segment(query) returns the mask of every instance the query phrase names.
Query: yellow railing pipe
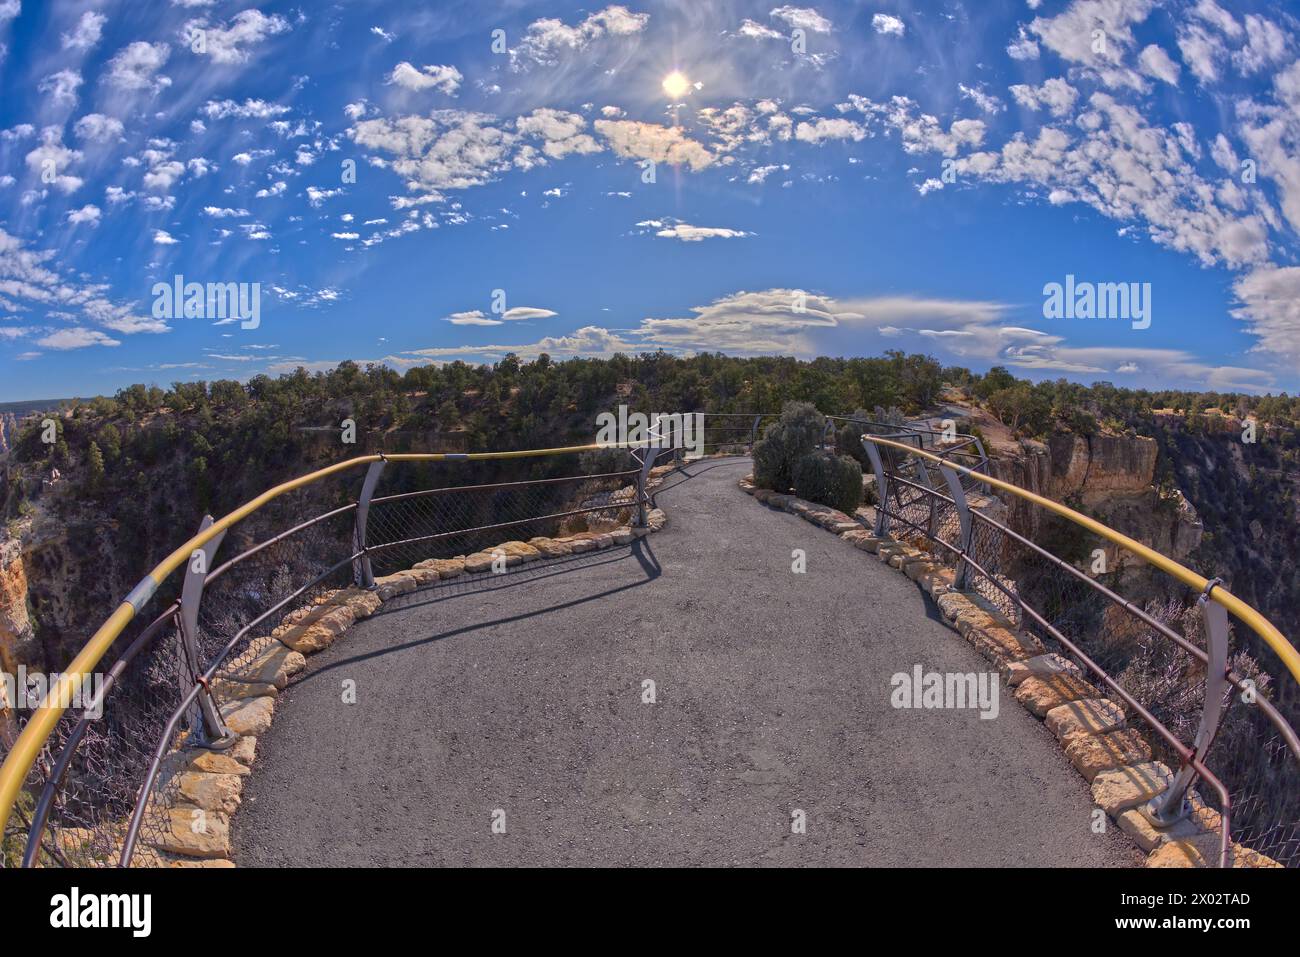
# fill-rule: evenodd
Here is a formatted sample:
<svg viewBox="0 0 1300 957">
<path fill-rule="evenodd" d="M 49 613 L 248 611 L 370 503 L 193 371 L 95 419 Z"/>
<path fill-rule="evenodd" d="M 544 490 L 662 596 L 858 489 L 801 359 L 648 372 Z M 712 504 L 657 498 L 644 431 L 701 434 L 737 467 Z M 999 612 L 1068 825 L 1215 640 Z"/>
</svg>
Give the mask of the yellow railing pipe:
<svg viewBox="0 0 1300 957">
<path fill-rule="evenodd" d="M 1204 591 L 1210 580 L 1162 554 L 1113 529 L 1060 503 L 909 445 L 881 437 L 864 435 L 865 440 L 905 451 L 942 465 L 1053 512 L 1125 549 L 1198 591 Z M 1210 597 L 1256 632 L 1277 655 L 1296 680 L 1300 683 L 1300 653 L 1277 628 L 1256 610 L 1219 584 L 1210 593 Z"/>
</svg>

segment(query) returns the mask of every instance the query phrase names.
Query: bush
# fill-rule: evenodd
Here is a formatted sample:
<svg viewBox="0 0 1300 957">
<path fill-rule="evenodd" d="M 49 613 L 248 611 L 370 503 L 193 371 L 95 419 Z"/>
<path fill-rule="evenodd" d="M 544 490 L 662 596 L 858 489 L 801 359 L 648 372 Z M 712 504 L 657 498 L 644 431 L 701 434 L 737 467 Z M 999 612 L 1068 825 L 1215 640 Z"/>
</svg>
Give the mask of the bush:
<svg viewBox="0 0 1300 957">
<path fill-rule="evenodd" d="M 864 409 L 858 409 L 850 416 L 851 420 L 840 427 L 836 434 L 836 447 L 840 454 L 851 456 L 865 468 L 869 463 L 861 438 L 864 433 L 876 431 L 877 430 L 866 422 L 875 421 L 874 416 Z"/>
<path fill-rule="evenodd" d="M 823 450 L 814 450 L 797 461 L 794 472 L 794 484 L 797 495 L 804 499 L 829 506 L 850 514 L 861 504 L 863 491 L 862 470 L 858 462 L 852 458 L 841 455 L 837 456 Z"/>
<path fill-rule="evenodd" d="M 754 482 L 760 487 L 787 492 L 794 483 L 794 468 L 796 463 L 815 449 L 821 440 L 825 427 L 825 419 L 812 404 L 792 402 L 785 405 L 778 421 L 769 426 L 753 448 Z"/>
</svg>

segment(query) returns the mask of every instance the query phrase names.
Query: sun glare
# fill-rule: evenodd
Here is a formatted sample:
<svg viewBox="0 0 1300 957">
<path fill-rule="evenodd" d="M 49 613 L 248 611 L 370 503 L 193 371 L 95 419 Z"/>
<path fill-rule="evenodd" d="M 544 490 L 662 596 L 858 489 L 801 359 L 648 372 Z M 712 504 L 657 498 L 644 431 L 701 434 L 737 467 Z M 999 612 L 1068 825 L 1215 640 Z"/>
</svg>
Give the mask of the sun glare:
<svg viewBox="0 0 1300 957">
<path fill-rule="evenodd" d="M 685 95 L 691 87 L 689 79 L 681 72 L 675 70 L 666 76 L 662 82 L 663 89 L 672 99 L 677 99 Z"/>
</svg>

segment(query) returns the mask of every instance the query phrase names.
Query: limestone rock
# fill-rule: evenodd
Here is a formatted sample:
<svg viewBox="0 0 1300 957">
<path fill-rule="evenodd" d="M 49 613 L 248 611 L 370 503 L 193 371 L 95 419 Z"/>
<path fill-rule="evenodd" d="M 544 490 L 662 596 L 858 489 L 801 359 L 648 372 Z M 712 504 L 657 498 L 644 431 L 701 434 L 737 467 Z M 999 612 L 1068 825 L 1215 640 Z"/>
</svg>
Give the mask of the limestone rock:
<svg viewBox="0 0 1300 957">
<path fill-rule="evenodd" d="M 1126 717 L 1121 707 L 1108 699 L 1096 698 L 1073 701 L 1050 710 L 1046 715 L 1045 720 L 1048 729 L 1062 742 L 1074 734 L 1098 734 L 1123 729 L 1126 724 Z"/>
<path fill-rule="evenodd" d="M 936 603 L 946 620 L 950 622 L 955 621 L 962 612 L 975 610 L 975 606 L 964 593 L 953 592 L 936 598 Z"/>
<path fill-rule="evenodd" d="M 465 571 L 465 556 L 458 556 L 450 559 L 429 559 L 416 563 L 415 568 L 429 568 L 437 572 L 440 579 L 448 579 L 462 575 Z"/>
<path fill-rule="evenodd" d="M 300 609 L 285 618 L 284 623 L 271 634 L 293 650 L 305 654 L 315 653 L 327 647 L 354 623 L 355 618 L 350 608 L 343 606 L 322 605 Z M 414 587 L 413 583 L 408 583 L 408 590 Z"/>
<path fill-rule="evenodd" d="M 1097 697 L 1097 690 L 1087 682 L 1069 675 L 1057 675 L 1049 678 L 1030 677 L 1025 680 L 1018 686 L 1015 692 L 1016 700 L 1038 717 L 1045 717 L 1046 713 L 1054 708 L 1072 701 Z"/>
<path fill-rule="evenodd" d="M 1100 773 L 1091 782 L 1092 797 L 1095 803 L 1113 817 L 1117 817 L 1124 811 L 1146 803 L 1166 789 L 1173 775 L 1167 766 L 1159 762 L 1146 762 Z"/>
<path fill-rule="evenodd" d="M 1152 755 L 1150 746 L 1142 735 L 1134 729 L 1123 729 L 1095 735 L 1075 735 L 1065 743 L 1065 753 L 1086 780 L 1092 781 L 1099 773 L 1150 760 Z"/>
<path fill-rule="evenodd" d="M 249 662 L 232 671 L 230 675 L 252 681 L 269 683 L 279 690 L 286 687 L 290 678 L 303 670 L 306 666 L 305 658 L 301 653 L 294 651 L 278 640 L 270 640 Z"/>
<path fill-rule="evenodd" d="M 1116 819 L 1119 826 L 1142 850 L 1149 852 L 1169 841 L 1198 837 L 1206 832 L 1191 818 L 1184 818 L 1167 828 L 1157 829 L 1138 808 L 1134 808 L 1124 812 Z"/>
<path fill-rule="evenodd" d="M 150 833 L 148 841 L 149 845 L 164 852 L 198 858 L 228 858 L 230 853 L 229 834 L 229 817 L 219 812 L 210 812 L 193 805 L 180 804 L 160 811 L 164 819 L 162 833 Z"/>
<path fill-rule="evenodd" d="M 242 762 L 228 750 L 218 751 L 201 748 L 193 748 L 177 753 L 179 768 L 183 771 L 192 771 L 210 774 L 246 776 L 252 773 L 247 763 Z M 256 743 L 254 738 L 240 738 L 249 741 Z"/>
<path fill-rule="evenodd" d="M 274 712 L 275 698 L 267 696 L 262 697 L 237 700 L 221 707 L 220 711 L 228 728 L 237 734 L 259 736 L 269 730 Z"/>
<path fill-rule="evenodd" d="M 331 599 L 331 604 L 346 607 L 353 612 L 354 619 L 358 621 L 368 617 L 380 608 L 381 598 L 374 592 L 366 589 L 351 587 L 336 592 Z"/>
<path fill-rule="evenodd" d="M 1010 686 L 1016 686 L 1029 677 L 1047 677 L 1057 674 L 1064 673 L 1082 677 L 1080 670 L 1074 663 L 1055 653 L 1034 656 L 1026 659 L 1010 661 L 1006 666 L 1006 676 Z"/>
<path fill-rule="evenodd" d="M 940 567 L 940 566 L 932 561 L 922 560 L 907 563 L 904 567 L 904 573 L 909 579 L 919 582 L 923 576 Z"/>
<path fill-rule="evenodd" d="M 242 787 L 242 776 L 237 774 L 209 773 L 192 771 L 180 775 L 177 781 L 180 793 L 186 801 L 209 812 L 219 812 L 226 815 L 233 814 L 240 804 Z"/>
<path fill-rule="evenodd" d="M 499 545 L 496 550 L 506 553 L 508 565 L 510 558 L 516 558 L 521 562 L 530 562 L 542 558 L 542 553 L 538 549 L 527 543 L 520 541 L 508 541 Z"/>
<path fill-rule="evenodd" d="M 279 688 L 273 683 L 268 682 L 236 680 L 219 678 L 214 678 L 211 683 L 211 689 L 218 701 L 224 702 L 244 698 L 278 694 Z"/>
<path fill-rule="evenodd" d="M 615 545 L 626 545 L 631 543 L 634 537 L 631 530 L 627 526 L 622 526 L 609 533 Z"/>
<path fill-rule="evenodd" d="M 1037 638 L 1029 634 L 1018 634 L 1010 628 L 994 626 L 967 628 L 965 637 L 985 658 L 999 665 L 1000 670 L 1013 664 L 1042 656 L 1045 649 Z M 958 621 L 959 630 L 964 618 L 959 616 Z"/>
<path fill-rule="evenodd" d="M 1221 836 L 1217 834 L 1206 834 L 1198 837 L 1170 841 L 1163 844 L 1147 859 L 1146 866 L 1153 868 L 1218 867 L 1221 850 Z M 1277 868 L 1282 866 L 1272 859 L 1251 849 L 1234 844 L 1231 849 L 1233 867 L 1258 868 Z"/>
<path fill-rule="evenodd" d="M 221 753 L 232 758 L 245 766 L 251 766 L 255 758 L 257 743 L 257 737 L 250 735 L 243 735 L 229 748 Z"/>
<path fill-rule="evenodd" d="M 556 558 L 571 555 L 573 550 L 569 543 L 544 537 L 535 537 L 528 542 L 533 547 L 545 558 Z M 629 531 L 628 535 L 629 541 L 632 537 Z"/>
</svg>

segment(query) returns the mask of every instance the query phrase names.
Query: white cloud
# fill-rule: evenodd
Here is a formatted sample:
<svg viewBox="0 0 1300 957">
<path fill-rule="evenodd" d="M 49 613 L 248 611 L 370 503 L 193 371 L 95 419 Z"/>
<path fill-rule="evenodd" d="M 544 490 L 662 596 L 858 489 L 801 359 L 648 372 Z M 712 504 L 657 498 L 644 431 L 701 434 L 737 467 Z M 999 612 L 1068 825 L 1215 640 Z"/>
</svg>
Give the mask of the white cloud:
<svg viewBox="0 0 1300 957">
<path fill-rule="evenodd" d="M 97 113 L 90 113 L 77 120 L 74 126 L 74 132 L 77 137 L 94 142 L 106 142 L 112 140 L 121 139 L 124 129 L 122 122 L 112 117 Z"/>
<path fill-rule="evenodd" d="M 1141 52 L 1139 56 L 1139 66 L 1142 72 L 1171 85 L 1177 85 L 1181 71 L 1180 67 L 1173 61 L 1163 49 L 1155 45 L 1148 45 Z"/>
<path fill-rule="evenodd" d="M 598 120 L 594 124 L 597 133 L 606 139 L 615 153 L 624 158 L 648 159 L 654 162 L 688 166 L 694 171 L 706 168 L 716 160 L 705 146 L 689 138 L 679 128 L 628 120 Z"/>
<path fill-rule="evenodd" d="M 206 19 L 190 20 L 181 30 L 181 39 L 193 48 L 192 41 L 196 31 L 201 31 L 202 49 L 199 53 L 210 57 L 214 63 L 229 64 L 246 63 L 250 58 L 250 53 L 245 47 L 259 44 L 272 36 L 289 31 L 291 27 L 286 19 L 278 15 L 267 16 L 255 8 L 239 12 L 226 26 L 210 25 Z"/>
<path fill-rule="evenodd" d="M 979 88 L 974 88 L 959 82 L 958 86 L 960 94 L 965 98 L 970 99 L 983 112 L 987 114 L 995 114 L 1005 110 L 1005 106 L 1001 100 Z"/>
<path fill-rule="evenodd" d="M 872 26 L 877 34 L 886 35 L 903 36 L 906 28 L 904 22 L 898 17 L 877 12 L 872 19 Z"/>
<path fill-rule="evenodd" d="M 516 70 L 525 69 L 533 65 L 555 65 L 563 55 L 584 50 L 594 41 L 607 36 L 626 37 L 642 32 L 649 20 L 649 14 L 631 12 L 622 5 L 611 5 L 571 26 L 556 18 L 543 18 L 529 24 L 524 38 L 517 47 L 510 50 L 511 66 Z"/>
<path fill-rule="evenodd" d="M 426 65 L 422 69 L 418 69 L 408 62 L 404 61 L 397 64 L 386 79 L 386 83 L 395 84 L 409 90 L 418 91 L 433 89 L 448 95 L 455 95 L 464 77 L 456 67 L 448 65 Z"/>
<path fill-rule="evenodd" d="M 832 23 L 813 8 L 802 8 L 787 5 L 773 9 L 769 12 L 769 16 L 787 23 L 790 27 L 818 33 L 828 33 L 832 31 L 833 27 Z"/>
<path fill-rule="evenodd" d="M 471 310 L 452 313 L 444 319 L 454 325 L 491 326 L 502 325 L 506 322 L 549 318 L 559 315 L 555 311 L 543 308 L 523 306 L 508 309 L 495 318 L 490 317 L 480 310 Z"/>
<path fill-rule="evenodd" d="M 267 119 L 283 115 L 289 112 L 289 106 L 272 103 L 259 99 L 250 98 L 241 103 L 229 99 L 218 101 L 210 100 L 202 108 L 202 112 L 210 119 L 236 118 L 241 119 Z"/>
<path fill-rule="evenodd" d="M 179 241 L 173 237 L 165 230 L 159 229 L 155 229 L 153 236 L 153 243 L 160 245 L 173 245 L 178 243 Z"/>
<path fill-rule="evenodd" d="M 1255 14 L 1248 14 L 1245 18 L 1247 41 L 1244 46 L 1233 54 L 1233 62 L 1243 74 L 1248 75 L 1258 72 L 1270 66 L 1281 63 L 1288 55 L 1289 42 L 1287 34 L 1270 20 Z"/>
<path fill-rule="evenodd" d="M 571 154 L 585 154 L 599 152 L 602 148 L 592 137 L 584 132 L 586 120 L 578 114 L 549 108 L 540 108 L 527 115 L 518 117 L 515 122 L 515 129 L 523 135 L 540 137 L 544 142 L 542 150 L 549 157 L 558 159 Z"/>
<path fill-rule="evenodd" d="M 81 16 L 71 32 L 62 34 L 61 38 L 63 49 L 74 49 L 86 51 L 94 47 L 100 40 L 103 26 L 107 18 L 102 14 L 92 11 L 86 11 Z"/>
<path fill-rule="evenodd" d="M 1050 18 L 1036 17 L 1029 25 L 1029 31 L 1038 36 L 1043 44 L 1064 59 L 1075 64 L 1108 87 L 1125 87 L 1141 90 L 1147 87 L 1146 81 L 1134 70 L 1124 64 L 1126 54 L 1136 45 L 1132 27 L 1146 19 L 1154 5 L 1154 0 L 1074 0 L 1062 13 Z"/>
<path fill-rule="evenodd" d="M 369 29 L 371 33 L 379 37 L 386 42 L 391 43 L 395 38 L 393 34 L 378 26 L 373 26 Z"/>
<path fill-rule="evenodd" d="M 1277 267 L 1269 265 L 1248 272 L 1234 283 L 1233 291 L 1241 306 L 1233 311 L 1233 315 L 1246 322 L 1249 331 L 1260 339 L 1254 350 L 1285 362 L 1293 369 L 1300 365 L 1300 266 Z"/>
<path fill-rule="evenodd" d="M 59 351 L 73 350 L 98 345 L 112 347 L 120 345 L 120 341 L 116 340 L 97 330 L 84 327 L 75 327 L 56 331 L 36 341 L 38 346 Z"/>
<path fill-rule="evenodd" d="M 170 78 L 157 74 L 170 57 L 170 46 L 165 43 L 151 43 L 136 41 L 121 50 L 108 62 L 105 82 L 117 89 L 131 91 L 150 89 L 156 92 L 172 84 Z"/>
<path fill-rule="evenodd" d="M 779 31 L 748 18 L 743 20 L 738 31 L 739 35 L 751 39 L 785 39 L 785 35 Z"/>
<path fill-rule="evenodd" d="M 819 117 L 811 122 L 803 121 L 797 124 L 794 135 L 796 140 L 813 144 L 820 144 L 827 140 L 845 140 L 860 141 L 866 137 L 867 133 L 859 123 L 843 118 L 831 118 Z"/>
<path fill-rule="evenodd" d="M 653 230 L 656 237 L 674 239 L 685 242 L 699 242 L 706 239 L 717 238 L 729 239 L 746 237 L 753 234 L 743 231 L 729 228 L 715 227 L 699 227 L 675 220 L 660 221 L 656 219 L 638 222 L 637 226 L 647 230 Z"/>
<path fill-rule="evenodd" d="M 61 141 L 61 128 L 54 126 L 43 128 L 41 135 L 42 143 L 25 156 L 26 165 L 35 174 L 45 179 L 49 175 L 53 175 L 53 185 L 65 194 L 70 194 L 80 188 L 83 183 L 82 179 L 67 172 L 72 164 L 80 162 L 83 154 L 79 151 L 66 148 Z"/>
<path fill-rule="evenodd" d="M 1006 46 L 1006 52 L 1014 60 L 1022 61 L 1038 59 L 1040 55 L 1039 44 L 1026 33 L 1025 29 L 1022 25 L 1018 31 L 1018 36 Z"/>
<path fill-rule="evenodd" d="M 84 224 L 97 225 L 100 219 L 101 211 L 99 207 L 88 204 L 77 210 L 73 210 L 69 211 L 66 218 L 69 223 L 74 224 Z"/>
<path fill-rule="evenodd" d="M 1009 89 L 1017 103 L 1029 109 L 1036 110 L 1047 108 L 1053 116 L 1060 117 L 1070 113 L 1078 97 L 1078 91 L 1062 78 L 1050 78 L 1038 87 L 1026 85 L 1014 85 Z"/>
<path fill-rule="evenodd" d="M 1210 85 L 1219 79 L 1219 66 L 1228 56 L 1227 48 L 1219 37 L 1212 34 L 1199 24 L 1189 24 L 1179 29 L 1176 35 L 1178 45 L 1183 61 L 1203 85 Z"/>
<path fill-rule="evenodd" d="M 43 78 L 38 85 L 38 92 L 49 93 L 54 101 L 59 103 L 74 104 L 78 101 L 77 90 L 83 82 L 81 74 L 75 70 L 69 69 L 64 69 Z"/>
</svg>

